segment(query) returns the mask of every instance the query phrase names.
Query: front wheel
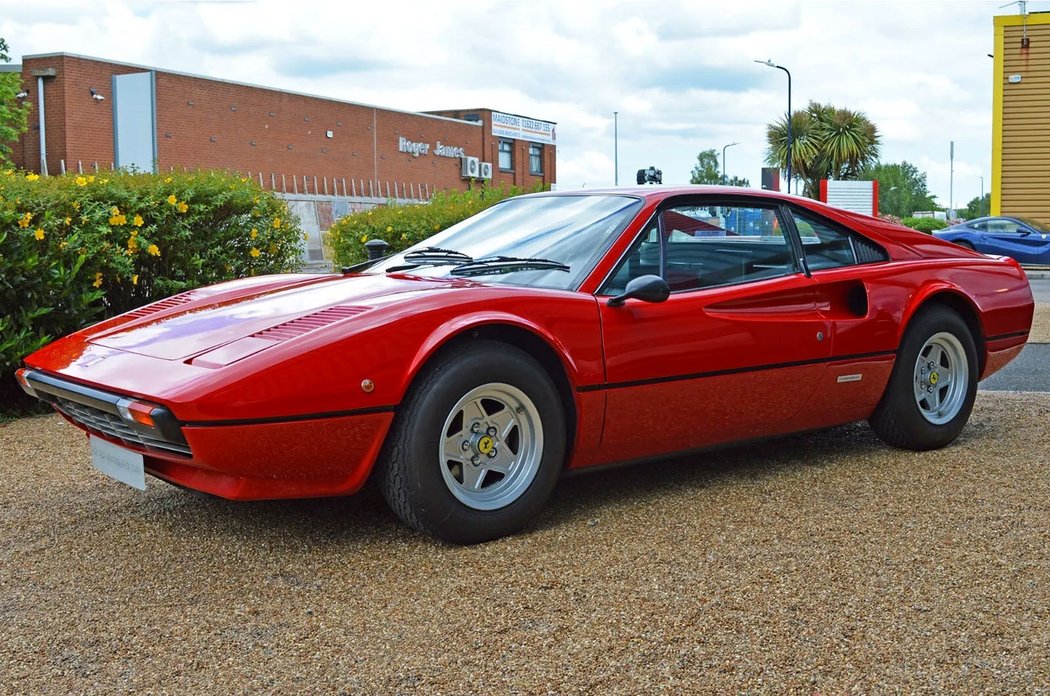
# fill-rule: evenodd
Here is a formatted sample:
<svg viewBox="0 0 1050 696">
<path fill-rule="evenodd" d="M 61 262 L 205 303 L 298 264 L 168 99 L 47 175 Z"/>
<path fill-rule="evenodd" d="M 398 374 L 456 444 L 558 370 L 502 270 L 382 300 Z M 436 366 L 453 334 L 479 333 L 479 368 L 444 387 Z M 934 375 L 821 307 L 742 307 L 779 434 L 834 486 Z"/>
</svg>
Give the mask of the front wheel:
<svg viewBox="0 0 1050 696">
<path fill-rule="evenodd" d="M 933 306 L 922 311 L 915 317 L 905 333 L 886 391 L 869 422 L 877 436 L 889 444 L 906 449 L 929 450 L 945 446 L 956 438 L 968 420 L 976 397 L 978 370 L 976 348 L 970 329 L 958 314 L 944 306 Z"/>
<path fill-rule="evenodd" d="M 549 497 L 559 477 L 565 453 L 565 423 L 561 399 L 549 375 L 531 356 L 510 345 L 481 340 L 438 357 L 413 387 L 393 427 L 376 472 L 383 494 L 393 511 L 409 525 L 445 541 L 464 544 L 477 543 L 513 533 L 534 517 Z"/>
</svg>

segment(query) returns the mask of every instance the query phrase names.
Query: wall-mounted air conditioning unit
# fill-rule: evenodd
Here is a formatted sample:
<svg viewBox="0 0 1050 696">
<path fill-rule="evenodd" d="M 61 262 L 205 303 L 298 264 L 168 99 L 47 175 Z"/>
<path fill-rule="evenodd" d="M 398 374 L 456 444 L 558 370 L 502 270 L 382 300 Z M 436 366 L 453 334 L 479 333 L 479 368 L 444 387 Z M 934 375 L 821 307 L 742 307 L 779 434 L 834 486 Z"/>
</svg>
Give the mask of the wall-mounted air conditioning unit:
<svg viewBox="0 0 1050 696">
<path fill-rule="evenodd" d="M 462 178 L 475 178 L 479 177 L 480 161 L 478 157 L 468 157 L 466 156 L 461 159 L 461 174 Z"/>
<path fill-rule="evenodd" d="M 480 162 L 479 178 L 484 179 L 492 179 L 493 175 L 493 167 L 492 163 L 488 162 Z"/>
</svg>

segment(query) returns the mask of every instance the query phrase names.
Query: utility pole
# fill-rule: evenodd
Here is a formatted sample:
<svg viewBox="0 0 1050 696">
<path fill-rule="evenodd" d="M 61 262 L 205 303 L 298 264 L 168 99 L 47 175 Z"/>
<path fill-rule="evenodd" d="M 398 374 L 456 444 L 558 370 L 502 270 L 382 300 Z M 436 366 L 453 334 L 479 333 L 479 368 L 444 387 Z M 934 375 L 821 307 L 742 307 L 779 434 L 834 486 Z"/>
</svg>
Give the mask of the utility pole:
<svg viewBox="0 0 1050 696">
<path fill-rule="evenodd" d="M 955 217 L 954 213 L 955 209 L 954 204 L 953 189 L 954 167 L 954 141 L 950 141 L 950 183 L 949 206 L 948 216 L 950 220 Z"/>
</svg>

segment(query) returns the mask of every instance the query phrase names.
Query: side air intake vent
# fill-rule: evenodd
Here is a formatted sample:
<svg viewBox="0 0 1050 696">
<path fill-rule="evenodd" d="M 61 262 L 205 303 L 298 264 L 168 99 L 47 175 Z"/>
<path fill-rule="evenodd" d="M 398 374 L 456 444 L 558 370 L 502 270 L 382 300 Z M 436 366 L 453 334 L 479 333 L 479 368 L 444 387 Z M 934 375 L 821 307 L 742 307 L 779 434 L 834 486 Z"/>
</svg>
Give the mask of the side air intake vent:
<svg viewBox="0 0 1050 696">
<path fill-rule="evenodd" d="M 368 307 L 352 306 L 336 306 L 315 313 L 300 317 L 253 334 L 253 338 L 259 338 L 277 342 L 291 339 L 336 322 L 356 315 L 368 310 Z"/>
</svg>

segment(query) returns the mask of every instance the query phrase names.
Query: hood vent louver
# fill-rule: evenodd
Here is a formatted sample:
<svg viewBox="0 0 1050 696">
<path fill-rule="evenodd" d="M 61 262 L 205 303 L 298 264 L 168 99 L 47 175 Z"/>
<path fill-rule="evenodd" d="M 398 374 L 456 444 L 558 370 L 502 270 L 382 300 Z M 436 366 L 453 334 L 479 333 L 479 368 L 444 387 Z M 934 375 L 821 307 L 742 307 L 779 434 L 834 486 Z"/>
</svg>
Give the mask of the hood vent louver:
<svg viewBox="0 0 1050 696">
<path fill-rule="evenodd" d="M 194 299 L 192 292 L 187 292 L 164 299 L 144 306 L 127 313 L 125 316 L 129 318 L 136 319 L 143 318 L 158 312 L 173 308 L 189 302 Z"/>
<path fill-rule="evenodd" d="M 368 307 L 354 306 L 336 306 L 312 314 L 306 315 L 252 334 L 252 337 L 278 342 L 288 340 L 336 322 L 359 314 L 368 310 Z"/>
</svg>

